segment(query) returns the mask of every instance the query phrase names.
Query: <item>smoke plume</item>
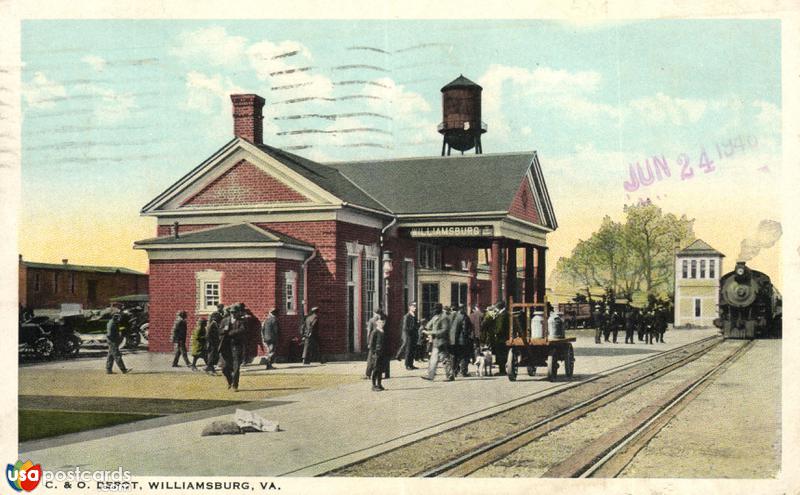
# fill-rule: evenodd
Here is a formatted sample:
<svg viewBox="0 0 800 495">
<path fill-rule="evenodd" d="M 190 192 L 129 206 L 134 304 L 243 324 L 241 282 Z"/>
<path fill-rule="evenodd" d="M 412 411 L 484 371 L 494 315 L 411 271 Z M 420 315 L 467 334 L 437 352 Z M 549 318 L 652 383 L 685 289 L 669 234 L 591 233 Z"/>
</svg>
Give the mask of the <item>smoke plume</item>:
<svg viewBox="0 0 800 495">
<path fill-rule="evenodd" d="M 772 247 L 780 238 L 782 234 L 782 228 L 780 222 L 772 220 L 762 220 L 759 224 L 754 236 L 745 238 L 741 241 L 740 250 L 737 261 L 748 261 L 755 257 L 763 249 Z"/>
</svg>

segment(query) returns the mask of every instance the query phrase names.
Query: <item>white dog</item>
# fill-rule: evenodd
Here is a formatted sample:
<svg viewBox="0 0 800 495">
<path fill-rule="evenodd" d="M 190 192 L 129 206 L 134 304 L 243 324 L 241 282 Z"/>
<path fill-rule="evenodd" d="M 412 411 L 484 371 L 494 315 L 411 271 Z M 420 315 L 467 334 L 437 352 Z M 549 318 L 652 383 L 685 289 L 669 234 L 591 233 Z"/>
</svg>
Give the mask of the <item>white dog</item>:
<svg viewBox="0 0 800 495">
<path fill-rule="evenodd" d="M 484 346 L 476 357 L 475 363 L 478 369 L 478 376 L 493 376 L 493 359 L 491 351 Z"/>
</svg>

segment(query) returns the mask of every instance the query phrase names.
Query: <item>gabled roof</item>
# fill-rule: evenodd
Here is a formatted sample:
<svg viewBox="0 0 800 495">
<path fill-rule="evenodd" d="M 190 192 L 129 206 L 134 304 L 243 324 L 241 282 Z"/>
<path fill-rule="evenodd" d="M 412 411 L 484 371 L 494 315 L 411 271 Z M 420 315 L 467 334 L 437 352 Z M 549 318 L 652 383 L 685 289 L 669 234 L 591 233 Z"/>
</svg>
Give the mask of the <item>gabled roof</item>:
<svg viewBox="0 0 800 495">
<path fill-rule="evenodd" d="M 321 164 L 288 152 L 266 145 L 258 145 L 259 149 L 277 160 L 342 200 L 349 203 L 388 213 L 386 207 L 357 186 L 335 168 Z"/>
<path fill-rule="evenodd" d="M 548 229 L 556 229 L 557 225 L 542 172 L 535 152 L 471 155 L 383 160 L 354 161 L 322 164 L 267 145 L 256 145 L 239 139 L 234 139 L 141 209 L 144 214 L 157 214 L 161 207 L 186 190 L 239 149 L 252 153 L 263 153 L 273 162 L 277 162 L 298 179 L 303 178 L 329 197 L 325 201 L 335 201 L 388 216 L 441 214 L 448 213 L 458 215 L 480 214 L 507 215 L 521 183 L 528 179 L 539 214 L 538 224 Z M 192 207 L 191 212 L 203 209 Z"/>
<path fill-rule="evenodd" d="M 725 255 L 715 249 L 702 240 L 701 239 L 697 239 L 685 248 L 677 253 L 677 257 L 704 256 L 717 256 L 724 257 Z"/>
<path fill-rule="evenodd" d="M 533 152 L 521 153 L 472 155 L 333 163 L 328 165 L 336 168 L 362 188 L 370 193 L 395 214 L 489 212 L 507 211 L 531 163 Z"/>
<path fill-rule="evenodd" d="M 153 238 L 135 242 L 134 246 L 183 245 L 206 244 L 245 244 L 260 243 L 273 244 L 278 243 L 295 246 L 313 248 L 313 246 L 305 242 L 277 232 L 259 227 L 249 223 L 230 224 L 181 234 L 177 238 L 172 235 Z"/>
<path fill-rule="evenodd" d="M 59 263 L 44 263 L 25 261 L 23 259 L 22 263 L 27 267 L 32 268 L 58 270 L 62 270 L 99 273 L 117 273 L 146 276 L 147 274 L 123 267 L 109 266 L 81 265 Z"/>
<path fill-rule="evenodd" d="M 465 88 L 476 87 L 482 90 L 482 87 L 469 79 L 463 76 L 463 74 L 440 89 L 444 91 L 448 89 L 459 88 Z"/>
</svg>

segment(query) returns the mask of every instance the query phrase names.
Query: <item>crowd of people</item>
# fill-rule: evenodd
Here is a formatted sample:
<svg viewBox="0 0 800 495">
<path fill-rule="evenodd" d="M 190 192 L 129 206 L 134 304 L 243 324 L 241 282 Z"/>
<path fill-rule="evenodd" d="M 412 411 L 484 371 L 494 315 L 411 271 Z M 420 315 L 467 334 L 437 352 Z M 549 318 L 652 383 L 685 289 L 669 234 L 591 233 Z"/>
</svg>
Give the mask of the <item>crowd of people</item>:
<svg viewBox="0 0 800 495">
<path fill-rule="evenodd" d="M 476 305 L 471 308 L 464 306 L 435 304 L 428 319 L 418 319 L 416 302 L 409 305 L 400 322 L 401 345 L 392 357 L 404 364 L 406 370 L 416 370 L 415 362 L 427 362 L 427 368 L 421 378 L 430 381 L 435 379 L 439 365 L 443 365 L 445 381 L 454 381 L 457 376 L 468 377 L 470 365 L 475 365 L 482 355 L 491 355 L 500 375 L 505 375 L 509 350 L 507 343 L 510 318 L 505 302 L 501 301 L 483 311 Z M 194 371 L 199 371 L 198 361 L 202 360 L 206 374 L 215 375 L 219 368 L 230 390 L 238 391 L 241 365 L 252 361 L 258 352 L 252 345 L 253 326 L 259 323 L 243 302 L 224 307 L 221 303 L 211 315 L 199 319 L 191 335 L 191 346 L 187 350 L 187 313 L 179 310 L 172 328 L 171 340 L 174 346 L 173 367 L 179 367 L 180 360 Z M 633 344 L 636 333 L 639 340 L 649 343 L 663 342 L 667 326 L 665 310 L 651 299 L 642 311 L 627 305 L 621 310 L 606 301 L 596 305 L 592 316 L 596 328 L 595 343 L 617 342 L 618 332 L 625 331 L 625 344 Z M 384 391 L 383 379 L 390 376 L 390 360 L 385 329 L 387 318 L 384 312 L 377 309 L 367 324 L 367 364 L 364 378 L 370 379 L 373 392 Z M 304 319 L 300 331 L 303 345 L 302 362 L 307 365 L 314 361 L 323 362 L 319 347 L 318 308 L 313 307 Z M 273 369 L 280 332 L 277 308 L 273 308 L 266 315 L 260 327 L 260 345 L 264 351 L 264 362 L 267 370 Z M 108 322 L 107 333 L 109 347 L 106 369 L 111 374 L 114 362 L 124 374 L 130 371 L 125 365 L 119 350 L 119 314 Z"/>
<path fill-rule="evenodd" d="M 237 303 L 226 307 L 220 303 L 216 310 L 207 317 L 200 317 L 191 335 L 191 347 L 187 349 L 188 328 L 186 311 L 178 311 L 172 328 L 171 339 L 174 349 L 172 367 L 179 367 L 180 360 L 194 371 L 199 371 L 198 361 L 203 360 L 203 369 L 207 374 L 216 376 L 218 368 L 226 380 L 228 388 L 238 392 L 241 366 L 247 362 L 251 362 L 258 352 L 253 348 L 251 336 L 258 321 L 244 303 Z M 260 329 L 260 345 L 264 350 L 264 360 L 267 370 L 274 369 L 276 350 L 280 333 L 277 308 L 273 308 L 266 315 Z M 314 307 L 304 319 L 301 332 L 303 347 L 303 363 L 307 365 L 313 360 L 322 362 L 322 357 L 319 351 L 318 318 L 318 308 Z M 119 314 L 115 314 L 107 325 L 106 334 L 109 347 L 106 368 L 107 373 L 113 373 L 112 367 L 115 362 L 124 374 L 132 369 L 126 367 L 119 350 L 119 344 L 121 340 L 119 329 Z"/>
</svg>

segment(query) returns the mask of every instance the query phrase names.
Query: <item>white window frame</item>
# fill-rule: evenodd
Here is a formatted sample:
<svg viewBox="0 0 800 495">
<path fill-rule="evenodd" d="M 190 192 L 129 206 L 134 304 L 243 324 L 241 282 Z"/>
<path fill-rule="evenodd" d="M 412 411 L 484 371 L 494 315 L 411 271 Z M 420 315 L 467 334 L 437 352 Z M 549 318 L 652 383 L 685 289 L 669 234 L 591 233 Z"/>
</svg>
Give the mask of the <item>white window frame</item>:
<svg viewBox="0 0 800 495">
<path fill-rule="evenodd" d="M 283 300 L 283 306 L 286 315 L 297 315 L 297 294 L 298 290 L 297 281 L 297 272 L 293 271 L 288 271 L 284 273 Z"/>
<path fill-rule="evenodd" d="M 709 278 L 714 279 L 716 279 L 716 260 L 714 259 L 710 259 L 709 262 Z"/>
<path fill-rule="evenodd" d="M 217 310 L 216 305 L 223 300 L 223 285 L 222 283 L 223 273 L 215 270 L 208 269 L 201 271 L 195 273 L 196 283 L 196 314 L 210 314 Z M 218 288 L 218 293 L 217 302 L 208 303 L 206 289 L 209 284 L 216 284 Z"/>
</svg>

